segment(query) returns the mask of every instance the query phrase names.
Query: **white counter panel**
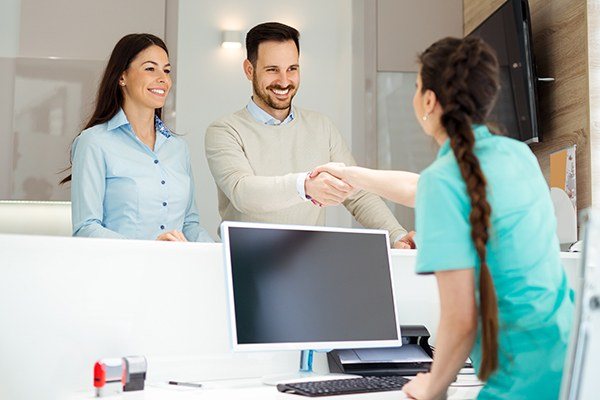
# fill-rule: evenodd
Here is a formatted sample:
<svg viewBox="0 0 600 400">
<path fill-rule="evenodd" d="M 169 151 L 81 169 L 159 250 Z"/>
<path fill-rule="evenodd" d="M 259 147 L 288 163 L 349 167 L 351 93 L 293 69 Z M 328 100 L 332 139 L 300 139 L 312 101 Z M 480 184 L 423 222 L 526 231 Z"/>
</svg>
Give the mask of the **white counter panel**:
<svg viewBox="0 0 600 400">
<path fill-rule="evenodd" d="M 166 379 L 195 380 L 260 376 L 266 374 L 296 371 L 298 362 L 298 352 L 268 352 L 235 354 L 230 351 L 222 244 L 182 243 L 10 235 L 0 235 L 0 398 L 31 398 L 30 389 L 43 388 L 46 395 L 53 389 L 70 392 L 92 386 L 92 366 L 98 358 L 140 354 L 149 356 L 149 380 Z M 415 251 L 395 249 L 392 253 L 397 299 L 398 318 L 401 324 L 425 324 L 433 334 L 437 327 L 439 301 L 434 276 L 419 276 L 414 273 Z M 567 254 L 562 258 L 570 277 L 575 275 L 579 257 Z M 324 353 L 316 356 L 316 370 L 327 369 Z"/>
</svg>

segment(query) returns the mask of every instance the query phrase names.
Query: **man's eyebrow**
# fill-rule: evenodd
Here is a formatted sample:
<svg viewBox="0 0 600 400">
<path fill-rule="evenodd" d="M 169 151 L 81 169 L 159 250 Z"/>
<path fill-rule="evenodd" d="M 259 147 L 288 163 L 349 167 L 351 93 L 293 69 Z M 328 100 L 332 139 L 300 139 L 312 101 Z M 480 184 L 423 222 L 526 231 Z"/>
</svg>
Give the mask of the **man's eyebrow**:
<svg viewBox="0 0 600 400">
<path fill-rule="evenodd" d="M 279 68 L 279 66 L 275 65 L 268 65 L 262 68 L 264 69 L 275 68 Z M 299 67 L 299 64 L 293 64 L 289 66 L 286 68 L 295 67 Z"/>
</svg>

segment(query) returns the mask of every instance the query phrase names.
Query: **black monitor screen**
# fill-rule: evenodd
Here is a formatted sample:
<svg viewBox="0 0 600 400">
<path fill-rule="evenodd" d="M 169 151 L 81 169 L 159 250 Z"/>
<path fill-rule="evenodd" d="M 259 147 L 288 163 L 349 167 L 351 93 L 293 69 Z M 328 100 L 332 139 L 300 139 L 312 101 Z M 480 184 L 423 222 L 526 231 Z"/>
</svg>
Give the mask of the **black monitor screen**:
<svg viewBox="0 0 600 400">
<path fill-rule="evenodd" d="M 500 65 L 500 90 L 494 107 L 487 121 L 500 133 L 525 142 L 536 142 L 540 140 L 537 121 L 536 76 L 531 41 L 528 6 L 526 0 L 509 0 L 482 23 L 470 35 L 480 37 L 495 50 Z"/>
<path fill-rule="evenodd" d="M 234 302 L 237 344 L 398 340 L 398 333 L 394 305 L 386 233 L 351 232 L 237 227 L 229 226 L 228 231 L 228 241 Z"/>
</svg>

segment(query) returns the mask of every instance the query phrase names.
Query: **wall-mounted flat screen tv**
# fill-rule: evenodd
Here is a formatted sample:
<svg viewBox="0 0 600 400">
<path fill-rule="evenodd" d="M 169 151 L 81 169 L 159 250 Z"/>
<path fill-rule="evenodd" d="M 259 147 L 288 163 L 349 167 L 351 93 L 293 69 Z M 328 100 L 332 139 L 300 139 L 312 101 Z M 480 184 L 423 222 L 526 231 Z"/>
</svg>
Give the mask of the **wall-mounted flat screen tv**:
<svg viewBox="0 0 600 400">
<path fill-rule="evenodd" d="M 529 6 L 527 0 L 507 0 L 504 4 L 468 35 L 480 37 L 495 49 L 500 66 L 501 89 L 494 108 L 488 120 L 492 126 L 502 134 L 529 143 L 542 141 L 538 126 L 537 87 L 537 77 L 532 48 Z"/>
</svg>

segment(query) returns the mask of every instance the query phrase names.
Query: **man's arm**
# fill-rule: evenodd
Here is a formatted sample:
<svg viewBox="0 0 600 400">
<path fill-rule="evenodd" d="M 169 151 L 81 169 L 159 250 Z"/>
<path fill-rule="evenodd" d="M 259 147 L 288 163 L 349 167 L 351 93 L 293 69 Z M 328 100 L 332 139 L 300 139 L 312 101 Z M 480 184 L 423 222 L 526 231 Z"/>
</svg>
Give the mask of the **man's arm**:
<svg viewBox="0 0 600 400">
<path fill-rule="evenodd" d="M 377 195 L 361 190 L 349 197 L 343 204 L 359 223 L 366 228 L 381 229 L 389 230 L 390 240 L 394 242 L 405 236 L 407 232 L 399 223 L 385 203 Z M 336 128 L 331 124 L 330 154 L 332 162 L 341 162 L 347 165 L 357 165 L 349 150 Z"/>
<path fill-rule="evenodd" d="M 265 213 L 278 211 L 303 202 L 297 191 L 296 184 L 299 173 L 291 173 L 281 176 L 256 176 L 245 154 L 244 149 L 239 137 L 231 127 L 225 124 L 215 123 L 208 127 L 205 139 L 205 151 L 210 170 L 217 185 L 229 199 L 234 207 L 242 213 Z"/>
<path fill-rule="evenodd" d="M 385 203 L 377 196 L 371 193 L 361 190 L 355 195 L 346 200 L 343 204 L 359 223 L 366 228 L 379 229 L 384 229 L 388 231 L 392 243 L 399 240 L 408 233 L 399 223 Z"/>
</svg>

